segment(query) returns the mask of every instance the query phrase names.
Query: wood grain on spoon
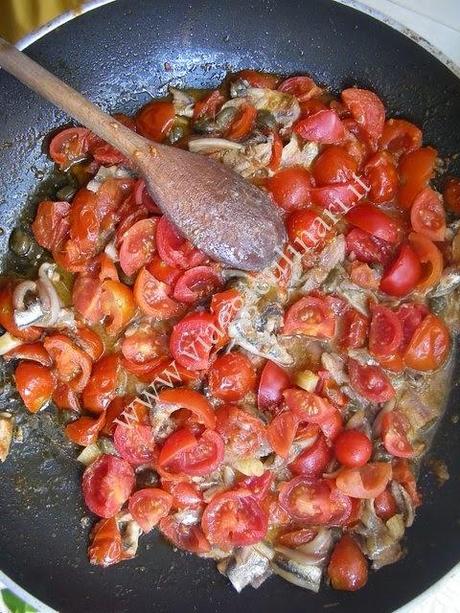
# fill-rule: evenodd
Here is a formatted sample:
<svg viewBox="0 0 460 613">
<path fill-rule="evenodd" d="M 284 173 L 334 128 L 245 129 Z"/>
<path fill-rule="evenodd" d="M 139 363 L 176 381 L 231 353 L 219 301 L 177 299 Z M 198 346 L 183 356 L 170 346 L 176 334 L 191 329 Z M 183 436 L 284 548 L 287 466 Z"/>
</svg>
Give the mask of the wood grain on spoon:
<svg viewBox="0 0 460 613">
<path fill-rule="evenodd" d="M 266 194 L 220 163 L 197 154 L 152 142 L 131 131 L 0 37 L 0 65 L 30 88 L 54 104 L 116 148 L 128 158 L 143 176 L 154 200 L 166 215 L 193 244 L 215 260 L 246 270 L 260 270 L 272 263 L 285 240 L 285 230 L 279 211 Z"/>
</svg>

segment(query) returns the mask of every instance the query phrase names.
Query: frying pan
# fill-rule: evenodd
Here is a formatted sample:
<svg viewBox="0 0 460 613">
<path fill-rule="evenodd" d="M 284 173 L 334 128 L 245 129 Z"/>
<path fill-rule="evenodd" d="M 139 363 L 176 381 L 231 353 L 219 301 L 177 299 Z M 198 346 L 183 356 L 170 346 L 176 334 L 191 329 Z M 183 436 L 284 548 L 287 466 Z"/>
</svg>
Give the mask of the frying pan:
<svg viewBox="0 0 460 613">
<path fill-rule="evenodd" d="M 460 80 L 445 66 L 417 44 L 391 28 L 351 8 L 326 0 L 234 0 L 225 3 L 212 0 L 172 4 L 166 0 L 120 0 L 100 7 L 58 27 L 27 48 L 32 57 L 108 110 L 132 112 L 153 95 L 164 92 L 168 83 L 201 87 L 215 87 L 228 71 L 252 67 L 280 73 L 310 73 L 316 80 L 337 90 L 355 84 L 377 91 L 391 114 L 406 117 L 423 127 L 425 139 L 447 157 L 460 151 Z M 424 502 L 414 526 L 408 532 L 408 553 L 402 561 L 371 575 L 367 587 L 354 594 L 334 592 L 326 587 L 317 596 L 272 577 L 257 590 L 248 587 L 239 596 L 212 563 L 171 549 L 158 536 L 143 537 L 138 558 L 107 570 L 89 566 L 86 554 L 90 521 L 80 499 L 80 468 L 75 461 L 75 451 L 64 439 L 49 412 L 23 422 L 25 443 L 14 445 L 10 457 L 0 469 L 0 569 L 11 579 L 55 609 L 65 612 L 197 611 L 227 613 L 239 608 L 254 611 L 318 611 L 334 605 L 343 612 L 368 611 L 375 613 L 392 611 L 428 588 L 460 560 L 460 427 L 456 425 L 460 394 L 454 382 L 449 395 L 446 413 L 435 439 L 430 455 L 446 460 L 451 479 L 439 490 L 428 470 L 422 467 L 421 480 Z M 68 119 L 6 74 L 0 74 L 0 252 L 7 254 L 9 233 L 17 224 L 30 222 L 30 211 L 52 168 L 42 150 L 42 138 Z M 20 410 L 19 403 L 6 374 L 3 379 L 0 406 Z M 21 271 L 25 261 L 8 255 L 4 263 Z M 456 362 L 452 382 L 459 380 L 460 364 Z"/>
</svg>

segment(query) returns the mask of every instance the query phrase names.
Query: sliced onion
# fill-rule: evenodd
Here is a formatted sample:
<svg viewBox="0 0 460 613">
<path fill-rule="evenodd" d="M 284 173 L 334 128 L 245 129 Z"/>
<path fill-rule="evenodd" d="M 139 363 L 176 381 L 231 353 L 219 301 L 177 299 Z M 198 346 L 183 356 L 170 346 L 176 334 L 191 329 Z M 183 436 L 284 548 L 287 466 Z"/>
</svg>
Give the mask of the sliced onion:
<svg viewBox="0 0 460 613">
<path fill-rule="evenodd" d="M 306 555 L 316 556 L 317 558 L 327 556 L 332 548 L 333 544 L 333 540 L 332 531 L 329 529 L 321 528 L 318 532 L 314 539 L 309 542 L 298 547 L 297 550 Z"/>
<path fill-rule="evenodd" d="M 222 138 L 217 138 L 209 137 L 207 138 L 198 138 L 190 140 L 188 146 L 190 151 L 196 153 L 210 153 L 219 150 L 244 150 L 244 146 L 242 144 Z"/>
<path fill-rule="evenodd" d="M 42 326 L 45 321 L 47 325 L 54 325 L 59 317 L 59 315 L 62 305 L 56 290 L 50 279 L 49 272 L 54 272 L 54 266 L 47 263 L 45 263 L 40 266 L 38 273 L 39 279 L 37 284 L 39 296 L 46 314 Z"/>
<path fill-rule="evenodd" d="M 287 560 L 283 558 L 276 558 L 271 563 L 271 567 L 274 573 L 283 578 L 287 581 L 302 588 L 310 590 L 316 593 L 319 591 L 322 575 L 322 570 L 316 566 L 303 566 L 291 560 Z"/>
<path fill-rule="evenodd" d="M 26 310 L 25 301 L 25 297 L 28 292 L 37 293 L 37 283 L 31 280 L 27 280 L 18 284 L 14 290 L 13 295 L 13 305 L 14 309 L 19 310 Z"/>
<path fill-rule="evenodd" d="M 99 447 L 96 443 L 94 443 L 84 448 L 78 456 L 77 461 L 87 466 L 93 463 L 102 453 Z"/>
<path fill-rule="evenodd" d="M 259 459 L 253 458 L 244 458 L 238 460 L 234 463 L 234 467 L 240 472 L 245 475 L 249 477 L 254 476 L 259 477 L 264 473 L 265 469 L 264 464 Z"/>
<path fill-rule="evenodd" d="M 25 343 L 25 341 L 17 338 L 7 332 L 0 336 L 0 355 L 3 355 L 13 349 Z"/>
</svg>

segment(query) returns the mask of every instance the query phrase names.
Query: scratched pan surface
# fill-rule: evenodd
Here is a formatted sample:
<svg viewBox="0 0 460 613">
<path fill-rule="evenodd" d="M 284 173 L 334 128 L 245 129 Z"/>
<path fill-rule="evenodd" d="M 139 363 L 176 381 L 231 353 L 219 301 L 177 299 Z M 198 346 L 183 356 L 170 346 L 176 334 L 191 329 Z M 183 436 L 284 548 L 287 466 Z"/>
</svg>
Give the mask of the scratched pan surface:
<svg viewBox="0 0 460 613">
<path fill-rule="evenodd" d="M 460 82 L 446 67 L 409 39 L 368 16 L 326 0 L 263 2 L 240 0 L 224 3 L 209 0 L 193 3 L 171 3 L 166 0 L 120 0 L 75 18 L 35 43 L 27 50 L 34 58 L 107 109 L 133 111 L 153 93 L 163 92 L 167 82 L 208 87 L 218 84 L 228 69 L 254 67 L 282 73 L 306 72 L 335 90 L 354 83 L 376 90 L 391 112 L 422 124 L 426 140 L 446 156 L 460 151 Z M 391 612 L 428 588 L 460 560 L 460 428 L 454 424 L 460 395 L 454 383 L 450 392 L 447 413 L 435 439 L 432 455 L 445 459 L 452 478 L 439 491 L 426 470 L 421 471 L 425 502 L 414 526 L 408 532 L 408 555 L 400 562 L 371 575 L 367 587 L 353 595 L 324 589 L 316 596 L 273 577 L 258 590 L 248 588 L 239 596 L 209 562 L 173 551 L 156 537 L 143 538 L 137 559 L 105 571 L 89 566 L 86 555 L 88 532 L 79 491 L 80 468 L 74 461 L 76 451 L 66 444 L 47 413 L 25 424 L 25 443 L 15 445 L 8 461 L 0 469 L 0 569 L 32 594 L 54 608 L 66 612 L 83 611 L 232 612 L 236 607 L 253 611 L 318 611 L 335 605 L 339 611 Z M 28 196 L 52 168 L 42 151 L 41 138 L 67 119 L 4 73 L 0 74 L 0 225 L 5 231 L 0 237 L 0 252 L 6 254 L 8 237 L 21 212 L 29 207 Z M 10 405 L 17 398 L 6 380 L 0 406 Z M 458 367 L 452 381 L 458 381 Z M 19 269 L 25 263 L 13 262 Z M 167 62 L 173 70 L 164 70 Z"/>
</svg>

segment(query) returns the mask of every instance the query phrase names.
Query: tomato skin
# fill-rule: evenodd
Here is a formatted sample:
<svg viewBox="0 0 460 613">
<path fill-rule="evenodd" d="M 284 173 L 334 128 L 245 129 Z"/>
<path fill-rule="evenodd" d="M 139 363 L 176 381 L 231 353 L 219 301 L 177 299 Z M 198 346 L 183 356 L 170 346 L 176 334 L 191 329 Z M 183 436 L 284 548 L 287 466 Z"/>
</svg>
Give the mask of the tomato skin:
<svg viewBox="0 0 460 613">
<path fill-rule="evenodd" d="M 343 429 L 343 420 L 340 412 L 337 408 L 336 410 L 326 419 L 319 425 L 328 442 L 332 444 Z"/>
<path fill-rule="evenodd" d="M 175 118 L 174 106 L 171 102 L 161 101 L 152 101 L 143 107 L 137 115 L 135 120 L 137 131 L 143 136 L 157 142 L 163 142 L 168 134 Z"/>
<path fill-rule="evenodd" d="M 144 313 L 150 317 L 168 319 L 179 315 L 183 310 L 183 306 L 169 296 L 170 292 L 170 287 L 157 279 L 144 266 L 139 273 L 134 284 L 134 297 L 136 302 Z"/>
<path fill-rule="evenodd" d="M 88 383 L 91 375 L 92 361 L 89 355 L 84 351 L 79 348 L 66 336 L 62 334 L 55 333 L 45 338 L 44 343 L 44 347 L 52 359 L 55 365 L 59 379 L 63 382 L 69 385 L 70 388 L 77 393 L 81 393 Z"/>
<path fill-rule="evenodd" d="M 257 112 L 254 106 L 246 102 L 244 102 L 238 109 L 238 114 L 236 118 L 225 133 L 226 138 L 237 141 L 243 140 L 253 129 L 257 113 Z"/>
<path fill-rule="evenodd" d="M 420 326 L 424 318 L 429 314 L 429 310 L 424 304 L 412 302 L 401 304 L 395 312 L 401 323 L 402 331 L 403 335 L 401 344 L 399 350 L 402 351 L 406 349 L 410 342 L 415 332 Z"/>
<path fill-rule="evenodd" d="M 184 408 L 192 412 L 198 422 L 202 424 L 207 428 L 214 429 L 216 426 L 216 417 L 213 409 L 210 403 L 203 395 L 196 391 L 185 387 L 170 389 L 164 389 L 160 392 L 159 397 L 160 402 L 175 404 L 180 408 Z"/>
<path fill-rule="evenodd" d="M 283 209 L 289 211 L 303 207 L 310 202 L 310 189 L 312 186 L 312 178 L 310 172 L 301 166 L 293 166 L 279 170 L 275 175 L 267 179 L 266 186 L 271 193 L 275 203 Z"/>
<path fill-rule="evenodd" d="M 378 263 L 383 264 L 387 263 L 391 255 L 393 248 L 391 244 L 372 235 L 354 226 L 346 235 L 347 255 L 353 253 L 357 260 L 369 264 Z"/>
<path fill-rule="evenodd" d="M 50 401 L 56 385 L 50 369 L 37 363 L 28 361 L 24 361 L 19 363 L 15 371 L 14 376 L 17 389 L 27 409 L 33 413 L 37 412 Z"/>
<path fill-rule="evenodd" d="M 283 142 L 281 138 L 277 132 L 273 132 L 273 139 L 272 152 L 270 160 L 268 167 L 271 171 L 276 172 L 279 168 L 281 162 L 283 147 Z"/>
<path fill-rule="evenodd" d="M 423 320 L 421 324 L 414 334 L 404 354 L 404 361 L 408 367 L 423 372 L 438 369 L 446 360 L 449 354 L 450 348 L 450 336 L 449 331 L 444 322 L 438 317 L 430 313 Z"/>
<path fill-rule="evenodd" d="M 319 434 L 312 446 L 302 451 L 290 465 L 288 466 L 294 475 L 302 475 L 314 478 L 320 477 L 325 471 L 332 458 L 332 453 L 326 442 L 326 440 L 323 434 Z"/>
<path fill-rule="evenodd" d="M 444 241 L 446 232 L 446 218 L 440 195 L 428 187 L 419 192 L 413 202 L 410 215 L 413 230 L 433 241 Z"/>
<path fill-rule="evenodd" d="M 229 324 L 232 322 L 243 305 L 243 299 L 238 291 L 232 288 L 215 294 L 211 297 L 210 311 L 215 317 L 216 323 L 219 333 L 215 343 L 215 350 L 225 346 L 230 340 L 228 333 Z"/>
<path fill-rule="evenodd" d="M 318 338 L 325 339 L 332 338 L 335 333 L 335 318 L 328 304 L 324 298 L 312 296 L 305 296 L 289 307 L 285 315 L 282 333 L 286 335 L 301 334 Z"/>
<path fill-rule="evenodd" d="M 96 413 L 100 413 L 105 410 L 117 394 L 118 383 L 120 368 L 120 362 L 119 357 L 115 354 L 111 354 L 103 357 L 95 364 L 89 381 L 82 394 L 82 399 L 84 407 L 90 411 Z"/>
<path fill-rule="evenodd" d="M 77 444 L 83 446 L 87 446 L 96 442 L 99 434 L 104 425 L 105 419 L 104 413 L 100 413 L 102 414 L 96 419 L 87 416 L 83 416 L 65 426 L 65 433 L 68 439 Z"/>
<path fill-rule="evenodd" d="M 231 491 L 216 495 L 207 506 L 203 514 L 201 525 L 205 535 L 211 543 L 224 550 L 228 550 L 234 547 L 243 546 L 257 543 L 265 537 L 268 527 L 268 518 L 259 505 L 257 499 L 246 490 Z"/>
<path fill-rule="evenodd" d="M 212 266 L 200 266 L 185 270 L 177 280 L 174 287 L 173 296 L 175 300 L 188 304 L 193 304 L 210 296 L 220 289 L 223 283 L 221 275 Z"/>
<path fill-rule="evenodd" d="M 124 357 L 131 362 L 141 365 L 151 365 L 154 360 L 156 365 L 158 358 L 164 358 L 168 353 L 166 335 L 159 332 L 148 326 L 137 325 L 135 329 L 128 330 L 125 335 L 121 344 L 121 351 Z"/>
<path fill-rule="evenodd" d="M 417 126 L 405 120 L 392 118 L 386 121 L 384 127 L 380 143 L 381 147 L 388 150 L 397 158 L 406 153 L 410 153 L 420 148 L 422 144 L 422 132 Z"/>
<path fill-rule="evenodd" d="M 298 134 L 301 138 L 305 140 L 317 142 L 321 144 L 339 144 L 344 140 L 346 132 L 340 119 L 336 113 L 332 110 L 321 110 L 316 113 L 300 119 L 294 124 L 293 131 Z"/>
<path fill-rule="evenodd" d="M 456 177 L 449 177 L 444 187 L 443 194 L 444 201 L 448 209 L 455 213 L 460 213 L 460 179 Z"/>
<path fill-rule="evenodd" d="M 100 517 L 107 518 L 112 517 L 121 510 L 122 506 L 128 499 L 135 484 L 134 472 L 129 463 L 124 460 L 111 455 L 102 455 L 86 468 L 83 475 L 82 484 L 83 494 L 86 506 L 94 513 Z"/>
<path fill-rule="evenodd" d="M 266 429 L 266 436 L 269 443 L 275 453 L 283 458 L 287 458 L 296 434 L 298 423 L 297 417 L 290 411 L 285 411 L 276 415 Z"/>
<path fill-rule="evenodd" d="M 340 338 L 340 346 L 344 349 L 356 349 L 365 346 L 369 327 L 369 319 L 353 308 L 349 308 L 344 312 L 342 323 L 342 330 Z"/>
<path fill-rule="evenodd" d="M 409 458 L 415 456 L 415 451 L 408 439 L 407 433 L 410 427 L 409 423 L 404 414 L 396 410 L 383 414 L 381 425 L 382 432 L 381 434 L 384 445 L 387 451 L 396 457 Z"/>
<path fill-rule="evenodd" d="M 17 359 L 33 361 L 45 366 L 50 367 L 52 366 L 52 360 L 48 353 L 40 342 L 34 343 L 25 343 L 9 351 L 2 356 L 5 361 L 8 361 L 12 359 Z"/>
<path fill-rule="evenodd" d="M 391 155 L 385 151 L 379 151 L 366 164 L 364 170 L 364 174 L 370 186 L 370 190 L 368 194 L 369 199 L 375 203 L 382 203 L 390 201 L 394 199 L 396 195 L 398 187 L 398 175 L 394 161 Z"/>
<path fill-rule="evenodd" d="M 193 119 L 195 120 L 204 116 L 215 118 L 216 113 L 225 101 L 225 97 L 221 94 L 219 90 L 214 90 L 208 94 L 202 99 L 197 101 L 194 106 L 193 113 Z"/>
<path fill-rule="evenodd" d="M 374 499 L 374 509 L 377 516 L 385 522 L 399 512 L 395 499 L 388 487 Z"/>
<path fill-rule="evenodd" d="M 217 470 L 222 463 L 224 458 L 224 443 L 221 437 L 216 431 L 208 429 L 204 431 L 202 435 L 197 438 L 196 445 L 177 454 L 173 461 L 169 465 L 169 470 L 173 473 L 182 473 L 194 477 L 207 475 Z"/>
<path fill-rule="evenodd" d="M 263 422 L 259 419 L 234 405 L 227 404 L 218 408 L 216 412 L 216 429 L 224 441 L 226 454 L 231 457 L 242 458 L 251 457 L 259 451 L 265 439 L 265 428 Z"/>
<path fill-rule="evenodd" d="M 345 211 L 349 210 L 362 198 L 366 195 L 365 190 L 361 184 L 356 181 L 349 181 L 345 183 L 336 184 L 320 187 L 312 187 L 309 192 L 309 196 L 312 203 L 317 206 L 339 215 L 343 215 Z"/>
<path fill-rule="evenodd" d="M 206 259 L 205 254 L 196 248 L 186 239 L 182 236 L 176 226 L 172 223 L 163 215 L 158 222 L 156 234 L 156 242 L 158 253 L 162 260 L 168 265 L 182 269 L 186 269 L 203 264 Z"/>
<path fill-rule="evenodd" d="M 188 428 L 182 428 L 170 434 L 164 442 L 158 458 L 158 464 L 161 466 L 165 466 L 178 454 L 194 447 L 197 442 L 196 438 Z"/>
<path fill-rule="evenodd" d="M 386 269 L 380 283 L 380 290 L 385 293 L 392 296 L 399 297 L 405 296 L 413 290 L 419 282 L 422 276 L 422 268 L 419 260 L 415 252 L 409 244 L 405 243 L 401 245 L 396 257 Z"/>
<path fill-rule="evenodd" d="M 155 252 L 155 233 L 158 220 L 154 217 L 137 221 L 121 238 L 121 245 L 119 253 L 120 265 L 123 271 L 126 275 L 131 276 L 151 260 Z"/>
<path fill-rule="evenodd" d="M 429 239 L 425 236 L 415 233 L 409 233 L 409 242 L 416 254 L 422 266 L 422 275 L 417 285 L 417 289 L 426 289 L 436 286 L 440 280 L 443 272 L 444 266 L 443 256 L 439 248 Z"/>
<path fill-rule="evenodd" d="M 338 183 L 343 183 L 349 181 L 357 171 L 358 165 L 356 161 L 343 147 L 332 145 L 328 147 L 314 160 L 312 169 L 314 178 L 317 186 L 323 186 Z"/>
<path fill-rule="evenodd" d="M 349 534 L 344 534 L 341 539 L 336 545 L 331 556 L 327 571 L 333 589 L 347 591 L 355 591 L 361 588 L 367 583 L 368 575 L 368 566 L 367 561 L 361 550 Z"/>
<path fill-rule="evenodd" d="M 34 237 L 39 245 L 50 251 L 56 249 L 66 236 L 70 228 L 70 223 L 68 219 L 68 215 L 71 207 L 70 203 L 64 201 L 62 202 L 43 201 L 39 203 L 35 218 L 31 226 Z"/>
<path fill-rule="evenodd" d="M 398 459 L 393 462 L 393 479 L 402 485 L 410 495 L 414 507 L 417 508 L 421 503 L 421 496 L 417 490 L 416 482 L 413 471 L 409 465 L 407 459 Z"/>
<path fill-rule="evenodd" d="M 109 279 L 102 282 L 101 305 L 102 310 L 108 319 L 108 323 L 105 323 L 105 329 L 109 335 L 114 336 L 118 334 L 127 325 L 134 315 L 136 308 L 136 304 L 131 289 L 119 281 Z"/>
<path fill-rule="evenodd" d="M 357 360 L 349 359 L 347 363 L 350 380 L 352 387 L 361 395 L 372 402 L 384 402 L 394 397 L 395 391 L 389 379 L 380 367 L 369 365 L 361 365 Z"/>
<path fill-rule="evenodd" d="M 407 209 L 411 207 L 416 197 L 427 185 L 430 180 L 434 175 L 434 168 L 438 152 L 430 147 L 423 147 L 411 152 L 402 157 L 399 164 L 400 187 L 398 195 L 398 202 L 402 207 Z"/>
<path fill-rule="evenodd" d="M 255 370 L 250 360 L 243 354 L 234 352 L 230 352 L 218 357 L 211 367 L 209 373 L 209 384 L 212 395 L 227 402 L 236 401 L 240 400 L 255 387 L 256 377 Z"/>
<path fill-rule="evenodd" d="M 168 514 L 171 508 L 173 498 L 169 493 L 157 488 L 146 488 L 137 491 L 129 497 L 128 509 L 134 519 L 139 525 L 145 534 L 150 532 L 159 521 Z"/>
<path fill-rule="evenodd" d="M 380 462 L 368 463 L 360 467 L 348 468 L 344 468 L 338 475 L 336 479 L 336 485 L 339 490 L 350 497 L 357 498 L 371 499 L 375 498 L 384 491 L 392 475 L 392 469 L 391 464 Z"/>
<path fill-rule="evenodd" d="M 156 279 L 169 286 L 173 286 L 177 280 L 181 275 L 181 270 L 164 262 L 158 255 L 154 255 L 150 262 L 148 263 L 146 267 L 149 273 L 153 275 Z"/>
<path fill-rule="evenodd" d="M 318 222 L 318 212 L 308 208 L 304 208 L 291 211 L 288 216 L 286 222 L 286 228 L 290 242 L 296 247 L 298 243 L 302 246 L 305 245 L 312 248 L 317 247 L 321 247 L 329 236 L 333 234 L 333 230 L 325 231 L 324 226 Z"/>
<path fill-rule="evenodd" d="M 260 502 L 264 499 L 272 488 L 273 480 L 273 473 L 269 471 L 266 471 L 260 476 L 247 477 L 237 484 L 247 490 L 249 490 Z"/>
<path fill-rule="evenodd" d="M 365 434 L 357 430 L 348 429 L 341 432 L 335 441 L 334 446 L 334 451 L 336 458 L 343 466 L 350 467 L 360 467 L 366 464 L 369 460 L 372 454 L 372 442 Z"/>
<path fill-rule="evenodd" d="M 198 554 L 208 553 L 211 547 L 202 530 L 199 526 L 193 525 L 188 525 L 180 523 L 172 516 L 168 516 L 160 520 L 159 524 L 159 528 L 163 535 L 176 547 L 183 550 Z"/>
<path fill-rule="evenodd" d="M 278 87 L 278 91 L 279 91 L 293 95 L 298 99 L 299 103 L 305 102 L 309 100 L 314 96 L 319 95 L 322 91 L 309 76 L 295 76 L 285 79 Z"/>
<path fill-rule="evenodd" d="M 401 227 L 394 219 L 373 205 L 366 204 L 362 204 L 354 207 L 346 216 L 346 220 L 351 224 L 388 243 L 395 244 L 399 242 L 401 234 Z"/>
<path fill-rule="evenodd" d="M 300 420 L 315 424 L 320 424 L 324 421 L 329 418 L 331 414 L 335 412 L 335 407 L 330 403 L 316 394 L 299 389 L 293 388 L 284 391 L 283 395 L 289 409 L 295 413 Z"/>
<path fill-rule="evenodd" d="M 123 558 L 121 536 L 117 521 L 115 517 L 110 517 L 99 521 L 94 527 L 91 532 L 91 542 L 88 551 L 89 560 L 91 564 L 101 566 L 105 568 L 109 566 L 120 562 Z"/>
<path fill-rule="evenodd" d="M 93 325 L 101 322 L 103 315 L 100 301 L 102 290 L 100 281 L 87 274 L 79 274 L 74 281 L 72 292 L 72 303 L 75 309 L 88 324 Z"/>
<path fill-rule="evenodd" d="M 162 479 L 162 489 L 168 491 L 172 496 L 172 507 L 176 509 L 193 508 L 200 508 L 203 504 L 203 498 L 201 493 L 195 485 L 186 481 L 175 481 Z"/>
<path fill-rule="evenodd" d="M 215 342 L 216 334 L 215 317 L 209 313 L 191 313 L 185 317 L 173 327 L 170 339 L 170 352 L 177 362 L 182 366 L 190 370 L 206 370 L 209 368 L 210 356 L 210 352 Z"/>
<path fill-rule="evenodd" d="M 267 360 L 260 377 L 258 390 L 257 401 L 259 410 L 266 410 L 271 411 L 278 407 L 283 399 L 283 391 L 290 386 L 290 376 L 285 370 L 275 363 Z"/>
<path fill-rule="evenodd" d="M 60 168 L 64 169 L 76 162 L 85 158 L 88 151 L 90 131 L 88 129 L 79 127 L 72 127 L 59 131 L 52 139 L 49 148 L 49 154 L 52 159 Z"/>
<path fill-rule="evenodd" d="M 396 314 L 387 307 L 383 305 L 376 305 L 371 310 L 372 314 L 369 337 L 369 349 L 372 354 L 378 357 L 386 357 L 396 352 L 399 348 L 403 339 L 402 325 Z"/>
<path fill-rule="evenodd" d="M 313 529 L 309 528 L 302 528 L 297 530 L 287 532 L 278 536 L 277 539 L 277 543 L 291 549 L 295 549 L 301 546 L 310 542 L 317 535 L 317 531 Z"/>
<path fill-rule="evenodd" d="M 368 90 L 355 88 L 350 88 L 342 91 L 341 96 L 344 103 L 351 113 L 358 125 L 363 128 L 371 141 L 375 145 L 382 135 L 384 127 L 385 117 L 385 110 L 381 101 L 376 94 Z"/>
</svg>

